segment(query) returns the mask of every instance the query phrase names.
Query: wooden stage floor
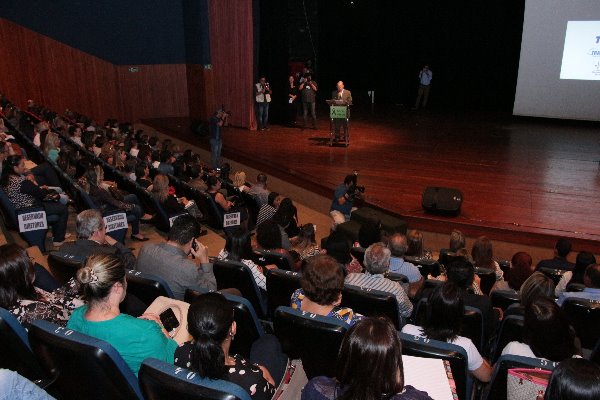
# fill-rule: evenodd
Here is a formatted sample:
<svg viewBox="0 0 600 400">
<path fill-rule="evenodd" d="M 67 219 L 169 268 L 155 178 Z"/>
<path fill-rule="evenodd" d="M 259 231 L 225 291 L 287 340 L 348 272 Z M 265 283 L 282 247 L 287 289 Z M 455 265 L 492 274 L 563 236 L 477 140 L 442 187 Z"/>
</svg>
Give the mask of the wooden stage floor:
<svg viewBox="0 0 600 400">
<path fill-rule="evenodd" d="M 259 132 L 229 127 L 225 129 L 223 155 L 328 197 L 345 176 L 355 170 L 359 170 L 359 184 L 366 186 L 366 201 L 374 206 L 404 217 L 413 228 L 448 234 L 453 228 L 461 229 L 468 235 L 487 235 L 493 239 L 551 247 L 559 236 L 572 238 L 577 250 L 586 249 L 598 254 L 600 241 L 600 125 L 596 123 L 519 118 L 508 116 L 428 111 L 414 112 L 392 107 L 372 113 L 368 110 L 353 109 L 350 147 L 328 147 L 329 121 L 321 119 L 318 131 L 273 125 L 269 131 Z M 426 186 L 455 187 L 465 194 L 461 215 L 457 217 L 442 217 L 425 214 L 421 207 L 421 195 Z M 197 145 L 200 139 L 190 132 L 188 118 L 160 118 L 141 121 L 163 132 Z M 208 148 L 208 140 L 202 137 L 200 146 Z"/>
</svg>

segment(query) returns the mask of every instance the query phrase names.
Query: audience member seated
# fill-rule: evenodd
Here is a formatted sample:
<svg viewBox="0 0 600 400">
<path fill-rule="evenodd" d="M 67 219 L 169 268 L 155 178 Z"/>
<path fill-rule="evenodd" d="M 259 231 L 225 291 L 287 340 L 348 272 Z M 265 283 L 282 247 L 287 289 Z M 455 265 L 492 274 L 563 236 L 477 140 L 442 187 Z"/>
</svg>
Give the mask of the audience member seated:
<svg viewBox="0 0 600 400">
<path fill-rule="evenodd" d="M 244 171 L 237 171 L 239 172 L 235 172 L 234 176 L 233 183 L 234 188 L 240 192 L 247 192 L 251 189 L 250 188 L 247 184 L 246 179 L 246 175 Z"/>
<path fill-rule="evenodd" d="M 508 343 L 502 351 L 502 355 L 508 354 L 534 358 L 541 358 L 553 361 L 559 362 L 572 357 L 579 353 L 575 341 L 575 333 L 570 326 L 568 321 L 563 312 L 553 300 L 545 297 L 539 297 L 529 304 L 525 311 L 524 326 L 523 335 L 524 343 L 516 341 Z"/>
<path fill-rule="evenodd" d="M 520 304 L 514 304 L 508 307 L 505 311 L 505 315 L 524 315 L 525 310 L 530 303 L 540 297 L 545 297 L 552 298 L 554 295 L 555 286 L 553 280 L 541 272 L 534 272 L 521 286 L 519 292 Z"/>
<path fill-rule="evenodd" d="M 350 253 L 351 245 L 346 235 L 338 231 L 333 231 L 327 239 L 325 251 L 330 256 L 337 260 L 340 265 L 342 265 L 346 274 L 351 273 L 362 273 L 363 268 L 359 261 Z"/>
<path fill-rule="evenodd" d="M 96 206 L 100 207 L 100 211 L 119 210 L 123 210 L 127 216 L 127 221 L 131 223 L 132 231 L 131 239 L 139 241 L 144 241 L 148 240 L 140 231 L 140 219 L 148 220 L 152 217 L 145 214 L 139 203 L 138 197 L 134 194 L 127 194 L 120 200 L 115 198 L 109 191 L 102 188 L 101 185 L 103 181 L 104 173 L 100 165 L 96 165 L 86 171 L 84 178 L 79 180 L 80 185 L 85 192 L 89 194 Z"/>
<path fill-rule="evenodd" d="M 396 330 L 392 323 L 384 318 L 365 318 L 350 328 L 343 339 L 337 361 L 335 378 L 321 376 L 311 379 L 303 390 L 301 400 L 367 399 L 416 400 L 424 400 L 431 399 L 426 392 L 420 391 L 409 385 L 404 385 L 404 377 L 401 344 Z"/>
<path fill-rule="evenodd" d="M 284 198 L 280 203 L 272 219 L 274 221 L 279 225 L 282 231 L 282 235 L 284 235 L 284 248 L 290 248 L 285 246 L 285 237 L 288 238 L 287 242 L 289 243 L 289 238 L 293 238 L 298 235 L 299 231 L 298 225 L 297 209 L 293 204 L 292 200 L 288 198 Z"/>
<path fill-rule="evenodd" d="M 99 210 L 91 209 L 83 211 L 77 215 L 76 226 L 77 240 L 74 242 L 67 242 L 59 249 L 63 253 L 81 257 L 83 260 L 92 254 L 109 254 L 114 255 L 120 259 L 126 269 L 130 270 L 134 269 L 136 260 L 135 257 L 130 249 L 106 234 L 106 227 L 102 215 Z"/>
<path fill-rule="evenodd" d="M 247 221 L 248 215 L 246 209 L 237 209 L 234 204 L 234 203 L 226 199 L 224 195 L 220 192 L 221 186 L 221 180 L 215 176 L 209 176 L 207 182 L 208 189 L 206 193 L 213 199 L 218 209 L 221 214 L 225 214 L 227 212 L 240 211 L 241 226 L 245 226 Z"/>
<path fill-rule="evenodd" d="M 562 400 L 566 399 L 573 400 L 595 400 L 600 398 L 600 366 L 588 360 L 582 359 L 569 359 L 560 363 L 553 371 L 547 386 L 545 393 L 544 400 Z"/>
<path fill-rule="evenodd" d="M 227 300 L 220 293 L 208 293 L 202 295 L 190 305 L 187 316 L 187 327 L 194 341 L 184 343 L 175 350 L 175 365 L 195 371 L 202 377 L 213 379 L 222 379 L 235 383 L 247 391 L 253 399 L 271 399 L 275 392 L 275 383 L 269 371 L 264 367 L 253 363 L 238 355 L 229 355 L 231 343 L 238 332 L 234 316 L 234 310 Z"/>
<path fill-rule="evenodd" d="M 584 277 L 586 268 L 591 264 L 596 264 L 596 259 L 592 253 L 586 252 L 581 252 L 577 255 L 575 267 L 574 267 L 573 271 L 565 271 L 556 287 L 555 291 L 555 295 L 558 297 L 564 292 L 569 284 L 573 283 L 580 284 L 584 285 Z"/>
<path fill-rule="evenodd" d="M 561 238 L 556 242 L 554 252 L 554 257 L 550 259 L 541 260 L 536 267 L 536 272 L 540 268 L 545 268 L 565 270 L 569 271 L 573 270 L 575 265 L 567 260 L 567 258 L 572 249 L 572 245 L 570 241 L 564 238 Z"/>
<path fill-rule="evenodd" d="M 50 160 L 55 163 L 58 157 L 60 149 L 60 139 L 57 133 L 52 132 L 48 132 L 44 143 L 43 150 L 45 156 Z"/>
<path fill-rule="evenodd" d="M 288 250 L 283 245 L 282 241 L 283 239 L 281 230 L 278 224 L 272 220 L 267 220 L 257 226 L 256 233 L 256 239 L 257 249 L 263 250 L 284 255 L 287 259 L 291 270 L 294 266 L 294 262 Z"/>
<path fill-rule="evenodd" d="M 503 272 L 500 268 L 499 264 L 493 259 L 493 251 L 492 242 L 486 236 L 478 237 L 473 245 L 471 252 L 471 256 L 473 260 L 474 267 L 494 270 L 496 274 L 496 280 L 498 281 L 503 279 Z"/>
<path fill-rule="evenodd" d="M 189 215 L 183 215 L 175 219 L 169 232 L 167 241 L 162 243 L 153 243 L 145 244 L 141 249 L 136 264 L 136 270 L 141 272 L 158 276 L 164 279 L 171 289 L 176 299 L 183 300 L 186 288 L 195 285 L 211 290 L 217 290 L 216 280 L 213 271 L 213 265 L 209 262 L 207 247 L 197 240 L 200 234 L 200 227 L 195 218 Z M 190 255 L 194 256 L 195 260 L 189 259 Z"/>
<path fill-rule="evenodd" d="M 404 260 L 404 257 L 408 248 L 407 239 L 402 233 L 394 233 L 389 239 L 388 246 L 391 252 L 391 255 L 389 269 L 390 272 L 398 273 L 407 276 L 409 283 L 409 287 L 408 296 L 413 299 L 420 291 L 424 283 L 424 279 L 418 267 L 409 262 Z"/>
<path fill-rule="evenodd" d="M 585 299 L 600 302 L 600 264 L 591 264 L 585 269 L 584 280 L 585 289 L 580 292 L 563 292 L 560 296 L 557 302 L 559 306 L 562 306 L 565 300 L 569 298 Z"/>
<path fill-rule="evenodd" d="M 407 234 L 407 242 L 408 248 L 405 255 L 409 257 L 413 257 L 417 259 L 432 260 L 432 254 L 430 250 L 424 249 L 424 243 L 423 234 L 416 230 L 410 230 Z"/>
<path fill-rule="evenodd" d="M 316 242 L 315 235 L 315 224 L 309 223 L 301 226 L 299 230 L 299 234 L 291 241 L 292 245 L 291 250 L 298 252 L 300 262 L 305 260 L 320 253 L 320 248 Z"/>
<path fill-rule="evenodd" d="M 344 276 L 343 271 L 338 262 L 330 256 L 324 255 L 318 255 L 309 259 L 303 271 L 301 281 L 301 289 L 297 289 L 293 294 L 291 298 L 291 307 L 296 309 L 323 316 L 332 317 L 352 325 L 363 317 L 355 313 L 352 309 L 340 306 L 342 299 L 342 291 L 344 287 Z"/>
<path fill-rule="evenodd" d="M 274 215 L 278 206 L 281 202 L 285 196 L 281 196 L 276 192 L 270 192 L 268 196 L 268 202 L 260 207 L 257 218 L 256 224 L 257 226 L 266 220 L 271 219 Z"/>
<path fill-rule="evenodd" d="M 251 196 L 255 198 L 259 207 L 261 207 L 268 202 L 269 191 L 267 188 L 267 177 L 264 173 L 259 173 L 256 179 L 256 183 L 247 191 Z"/>
<path fill-rule="evenodd" d="M 42 388 L 16 372 L 8 369 L 0 369 L 0 388 L 2 388 L 2 392 L 0 395 L 0 400 L 55 400 L 55 398 L 51 396 Z"/>
<path fill-rule="evenodd" d="M 205 181 L 201 175 L 202 169 L 201 165 L 192 165 L 188 171 L 190 179 L 187 184 L 193 188 L 203 193 L 207 191 L 208 187 Z"/>
<path fill-rule="evenodd" d="M 77 272 L 77 279 L 82 284 L 84 296 L 88 304 L 76 309 L 67 323 L 68 328 L 105 341 L 112 345 L 120 354 L 126 363 L 137 376 L 141 364 L 144 359 L 152 357 L 172 364 L 177 344 L 164 329 L 158 316 L 151 314 L 144 314 L 138 319 L 120 312 L 119 305 L 125 298 L 127 286 L 126 277 L 126 271 L 119 259 L 111 255 L 92 255 L 86 260 L 86 265 Z"/>
<path fill-rule="evenodd" d="M 389 270 L 391 251 L 382 243 L 375 243 L 367 248 L 365 252 L 364 262 L 366 271 L 363 273 L 351 273 L 346 277 L 345 284 L 378 290 L 392 294 L 396 297 L 400 317 L 409 318 L 412 312 L 413 306 L 400 283 L 388 279 L 384 276 Z"/>
<path fill-rule="evenodd" d="M 75 308 L 81 306 L 84 302 L 77 298 L 79 289 L 74 280 L 69 281 L 66 285 L 49 293 L 35 286 L 35 276 L 34 267 L 26 251 L 17 244 L 5 244 L 0 247 L 0 307 L 4 308 L 14 315 L 27 329 L 32 321 L 39 319 L 47 320 L 61 326 L 65 326 L 69 317 Z"/>
<path fill-rule="evenodd" d="M 422 327 L 408 324 L 403 327 L 402 332 L 407 334 L 425 337 L 429 339 L 443 341 L 455 344 L 465 349 L 468 360 L 468 368 L 475 378 L 483 382 L 489 382 L 491 378 L 492 369 L 489 364 L 480 354 L 476 347 L 470 339 L 459 335 L 465 311 L 464 307 L 465 303 L 463 299 L 463 289 L 457 285 L 451 282 L 447 282 L 442 285 L 435 288 L 429 296 L 427 304 L 427 316 L 424 321 Z"/>
<path fill-rule="evenodd" d="M 528 253 L 522 252 L 517 252 L 512 256 L 510 268 L 507 272 L 504 280 L 497 281 L 491 289 L 490 293 L 496 290 L 510 291 L 516 294 L 520 289 L 522 284 L 533 274 L 534 270 L 531 257 Z"/>
<path fill-rule="evenodd" d="M 152 194 L 165 210 L 169 214 L 174 214 L 186 211 L 186 207 L 190 201 L 185 197 L 176 198 L 174 191 L 169 185 L 169 178 L 164 174 L 160 173 L 155 175 L 152 185 L 149 188 Z"/>
<path fill-rule="evenodd" d="M 252 261 L 253 254 L 250 234 L 242 229 L 239 229 L 231 235 L 227 236 L 226 241 L 225 248 L 219 253 L 217 258 L 220 260 L 241 262 L 250 269 L 257 285 L 261 289 L 266 291 L 266 279 L 261 266 L 259 266 Z"/>
<path fill-rule="evenodd" d="M 145 189 L 152 185 L 152 181 L 151 179 L 148 165 L 144 163 L 138 163 L 135 168 L 136 182 Z"/>
<path fill-rule="evenodd" d="M 2 170 L 1 185 L 11 202 L 17 210 L 23 208 L 35 206 L 39 206 L 43 207 L 46 213 L 47 217 L 54 216 L 58 217 L 57 222 L 51 223 L 53 234 L 53 246 L 59 247 L 69 235 L 66 234 L 68 214 L 68 209 L 66 205 L 58 202 L 58 194 L 50 190 L 45 186 L 38 186 L 35 181 L 32 175 L 26 175 L 27 171 L 23 157 L 18 155 L 14 155 L 7 157 L 4 161 Z"/>
<path fill-rule="evenodd" d="M 173 164 L 176 160 L 173 154 L 169 151 L 162 151 L 160 154 L 160 162 L 157 168 L 158 172 L 169 175 L 174 175 L 174 169 Z"/>
<path fill-rule="evenodd" d="M 469 293 L 470 288 L 472 287 L 475 276 L 473 265 L 465 259 L 458 259 L 449 265 L 448 272 L 448 282 L 452 282 L 462 289 L 461 293 L 464 301 L 464 305 L 476 308 L 481 311 L 485 330 L 484 337 L 489 337 L 495 330 L 496 324 L 498 319 L 495 315 L 492 307 L 490 298 L 484 295 Z"/>
<path fill-rule="evenodd" d="M 444 263 L 447 261 L 442 259 L 445 255 L 453 255 L 461 250 L 465 250 L 468 253 L 466 250 L 466 239 L 464 235 L 461 231 L 455 229 L 451 231 L 449 242 L 449 249 L 440 249 L 440 262 Z"/>
</svg>

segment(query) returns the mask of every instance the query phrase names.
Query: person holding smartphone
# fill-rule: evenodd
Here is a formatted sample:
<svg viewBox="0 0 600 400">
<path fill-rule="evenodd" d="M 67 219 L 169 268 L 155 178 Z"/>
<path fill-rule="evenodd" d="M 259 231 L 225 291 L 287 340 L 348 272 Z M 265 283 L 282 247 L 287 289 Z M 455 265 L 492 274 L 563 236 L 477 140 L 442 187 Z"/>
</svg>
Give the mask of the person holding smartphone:
<svg viewBox="0 0 600 400">
<path fill-rule="evenodd" d="M 153 243 L 144 245 L 140 251 L 136 264 L 136 270 L 141 272 L 159 276 L 165 280 L 173 292 L 175 299 L 183 300 L 186 288 L 195 285 L 212 290 L 217 290 L 216 280 L 213 271 L 213 264 L 209 262 L 208 253 L 208 248 L 197 240 L 201 232 L 200 226 L 195 218 L 190 215 L 183 215 L 175 219 L 168 235 L 167 241 L 162 243 Z"/>
</svg>

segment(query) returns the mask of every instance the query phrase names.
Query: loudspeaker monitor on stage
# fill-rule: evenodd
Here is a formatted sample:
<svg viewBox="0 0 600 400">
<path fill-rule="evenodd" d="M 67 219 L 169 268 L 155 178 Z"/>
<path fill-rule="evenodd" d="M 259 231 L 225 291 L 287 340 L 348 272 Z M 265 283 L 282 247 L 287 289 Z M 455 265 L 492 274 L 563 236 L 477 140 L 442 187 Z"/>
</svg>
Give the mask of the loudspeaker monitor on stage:
<svg viewBox="0 0 600 400">
<path fill-rule="evenodd" d="M 454 216 L 459 216 L 463 200 L 463 194 L 459 189 L 442 187 L 427 187 L 422 194 L 422 207 L 426 212 L 434 214 Z"/>
</svg>

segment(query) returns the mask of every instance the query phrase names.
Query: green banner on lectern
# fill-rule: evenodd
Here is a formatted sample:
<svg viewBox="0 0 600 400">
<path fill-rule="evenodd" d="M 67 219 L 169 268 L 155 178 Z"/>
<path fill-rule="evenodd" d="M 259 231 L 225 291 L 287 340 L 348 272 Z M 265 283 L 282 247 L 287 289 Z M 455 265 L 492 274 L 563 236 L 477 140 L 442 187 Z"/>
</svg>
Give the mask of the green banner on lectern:
<svg viewBox="0 0 600 400">
<path fill-rule="evenodd" d="M 330 106 L 330 118 L 333 119 L 346 119 L 347 117 L 347 111 L 348 107 L 346 106 Z"/>
</svg>

